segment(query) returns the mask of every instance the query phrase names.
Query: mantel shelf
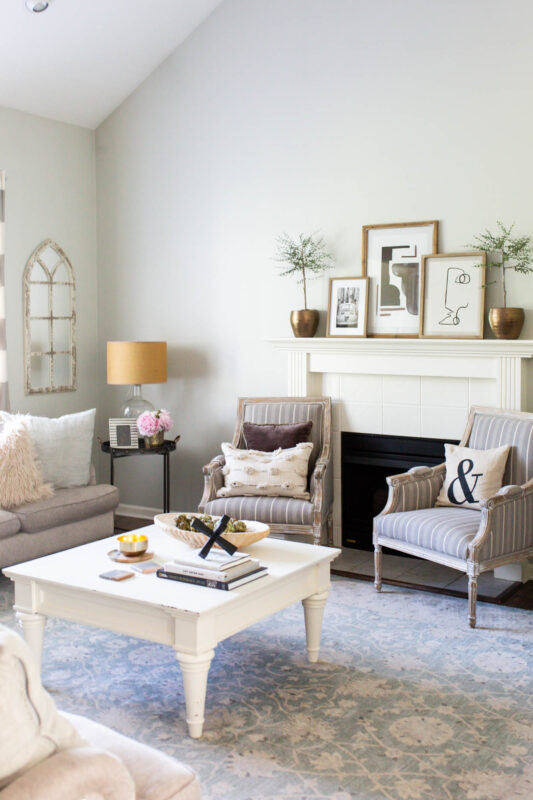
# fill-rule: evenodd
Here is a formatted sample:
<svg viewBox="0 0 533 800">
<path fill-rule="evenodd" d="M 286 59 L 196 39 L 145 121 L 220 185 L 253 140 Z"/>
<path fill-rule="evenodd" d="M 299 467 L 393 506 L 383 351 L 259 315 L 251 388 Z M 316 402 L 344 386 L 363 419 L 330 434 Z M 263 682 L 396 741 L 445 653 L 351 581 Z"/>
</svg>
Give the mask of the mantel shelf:
<svg viewBox="0 0 533 800">
<path fill-rule="evenodd" d="M 494 358 L 494 357 L 533 358 L 533 340 L 463 339 L 432 339 L 372 338 L 330 338 L 326 337 L 304 338 L 288 338 L 268 339 L 275 349 L 294 352 L 323 354 L 332 353 L 414 356 L 445 356 L 466 357 L 470 356 Z"/>
<path fill-rule="evenodd" d="M 320 373 L 365 375 L 420 376 L 426 378 L 444 378 L 493 381 L 496 387 L 495 397 L 499 407 L 513 409 L 527 408 L 527 387 L 526 372 L 528 361 L 533 358 L 533 340 L 358 338 L 293 338 L 270 339 L 269 343 L 276 349 L 287 354 L 289 395 L 306 396 L 317 385 L 311 378 Z"/>
</svg>

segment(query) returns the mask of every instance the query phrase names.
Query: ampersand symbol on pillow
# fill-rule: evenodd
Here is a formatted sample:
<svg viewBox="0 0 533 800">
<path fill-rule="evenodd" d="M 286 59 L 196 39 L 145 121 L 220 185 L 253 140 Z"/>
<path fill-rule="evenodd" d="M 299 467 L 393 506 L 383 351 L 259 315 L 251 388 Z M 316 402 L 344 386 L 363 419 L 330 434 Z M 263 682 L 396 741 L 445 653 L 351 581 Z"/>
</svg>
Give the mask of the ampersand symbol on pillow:
<svg viewBox="0 0 533 800">
<path fill-rule="evenodd" d="M 449 485 L 447 493 L 449 501 L 454 504 L 459 505 L 466 503 L 475 503 L 477 502 L 473 494 L 476 488 L 479 479 L 484 473 L 473 473 L 474 463 L 471 459 L 465 459 L 459 462 L 457 469 L 457 476 Z M 458 481 L 463 494 L 463 500 L 456 499 L 454 486 Z M 468 484 L 467 477 L 469 474 L 475 479 L 472 487 Z"/>
</svg>

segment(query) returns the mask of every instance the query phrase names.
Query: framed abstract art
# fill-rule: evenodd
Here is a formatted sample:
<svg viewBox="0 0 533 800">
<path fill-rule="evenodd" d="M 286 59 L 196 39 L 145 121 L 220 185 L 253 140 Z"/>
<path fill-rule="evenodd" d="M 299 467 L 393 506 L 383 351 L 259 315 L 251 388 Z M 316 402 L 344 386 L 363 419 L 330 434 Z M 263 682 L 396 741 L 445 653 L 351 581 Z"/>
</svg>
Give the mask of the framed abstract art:
<svg viewBox="0 0 533 800">
<path fill-rule="evenodd" d="M 329 284 L 328 315 L 326 336 L 331 337 L 366 337 L 366 330 L 368 306 L 368 287 L 369 279 L 364 277 L 349 278 L 348 277 L 330 278 Z"/>
<path fill-rule="evenodd" d="M 422 257 L 420 335 L 424 337 L 439 338 L 483 338 L 486 252 L 471 252 L 454 254 L 438 254 Z"/>
<path fill-rule="evenodd" d="M 369 225 L 363 227 L 363 275 L 370 278 L 368 321 L 368 335 L 388 337 L 415 337 L 419 336 L 421 289 L 421 264 L 422 256 L 436 253 L 438 248 L 438 221 Z"/>
</svg>

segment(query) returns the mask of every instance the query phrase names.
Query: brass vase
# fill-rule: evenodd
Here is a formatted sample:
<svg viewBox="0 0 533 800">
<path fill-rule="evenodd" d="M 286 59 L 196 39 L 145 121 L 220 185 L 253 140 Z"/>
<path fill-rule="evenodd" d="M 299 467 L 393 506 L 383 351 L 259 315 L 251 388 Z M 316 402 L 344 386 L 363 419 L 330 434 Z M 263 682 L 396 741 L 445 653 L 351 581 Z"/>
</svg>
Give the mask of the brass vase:
<svg viewBox="0 0 533 800">
<path fill-rule="evenodd" d="M 147 449 L 158 447 L 164 444 L 164 431 L 159 431 L 152 436 L 144 436 L 144 447 Z"/>
<path fill-rule="evenodd" d="M 489 309 L 489 321 L 491 329 L 497 338 L 502 339 L 517 339 L 521 332 L 524 322 L 525 316 L 523 308 L 512 308 L 498 307 Z"/>
<path fill-rule="evenodd" d="M 310 338 L 314 336 L 318 327 L 319 317 L 319 312 L 315 309 L 303 309 L 291 311 L 290 320 L 293 331 L 295 337 L 306 337 Z"/>
</svg>

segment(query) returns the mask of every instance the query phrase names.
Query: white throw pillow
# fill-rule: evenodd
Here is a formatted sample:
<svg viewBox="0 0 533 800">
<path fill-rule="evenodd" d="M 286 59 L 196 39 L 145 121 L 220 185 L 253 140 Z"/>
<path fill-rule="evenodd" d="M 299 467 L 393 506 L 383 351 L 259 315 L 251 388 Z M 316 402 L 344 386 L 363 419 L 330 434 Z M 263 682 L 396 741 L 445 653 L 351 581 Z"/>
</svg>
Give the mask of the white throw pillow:
<svg viewBox="0 0 533 800">
<path fill-rule="evenodd" d="M 313 443 L 306 442 L 287 449 L 279 449 L 269 452 L 239 449 L 228 443 L 221 444 L 226 461 L 223 471 L 226 485 L 217 492 L 217 497 L 244 496 L 282 496 L 303 499 L 309 499 L 307 488 L 307 480 L 309 459 L 313 448 Z"/>
<path fill-rule="evenodd" d="M 36 450 L 39 459 L 44 481 L 51 483 L 56 488 L 65 488 L 88 485 L 89 480 L 95 420 L 95 408 L 81 412 L 62 416 L 58 418 L 39 417 L 28 415 L 12 415 L 2 412 L 2 416 L 5 421 L 18 417 L 24 421 Z"/>
<path fill-rule="evenodd" d="M 445 480 L 436 502 L 437 506 L 452 506 L 476 509 L 480 507 L 480 501 L 490 498 L 501 488 L 508 455 L 510 449 L 508 445 L 492 449 L 480 450 L 445 443 L 446 471 Z"/>
<path fill-rule="evenodd" d="M 25 771 L 59 750 L 85 745 L 71 723 L 57 711 L 54 701 L 41 685 L 39 670 L 31 653 L 22 638 L 5 626 L 0 626 L 0 790 Z"/>
</svg>

